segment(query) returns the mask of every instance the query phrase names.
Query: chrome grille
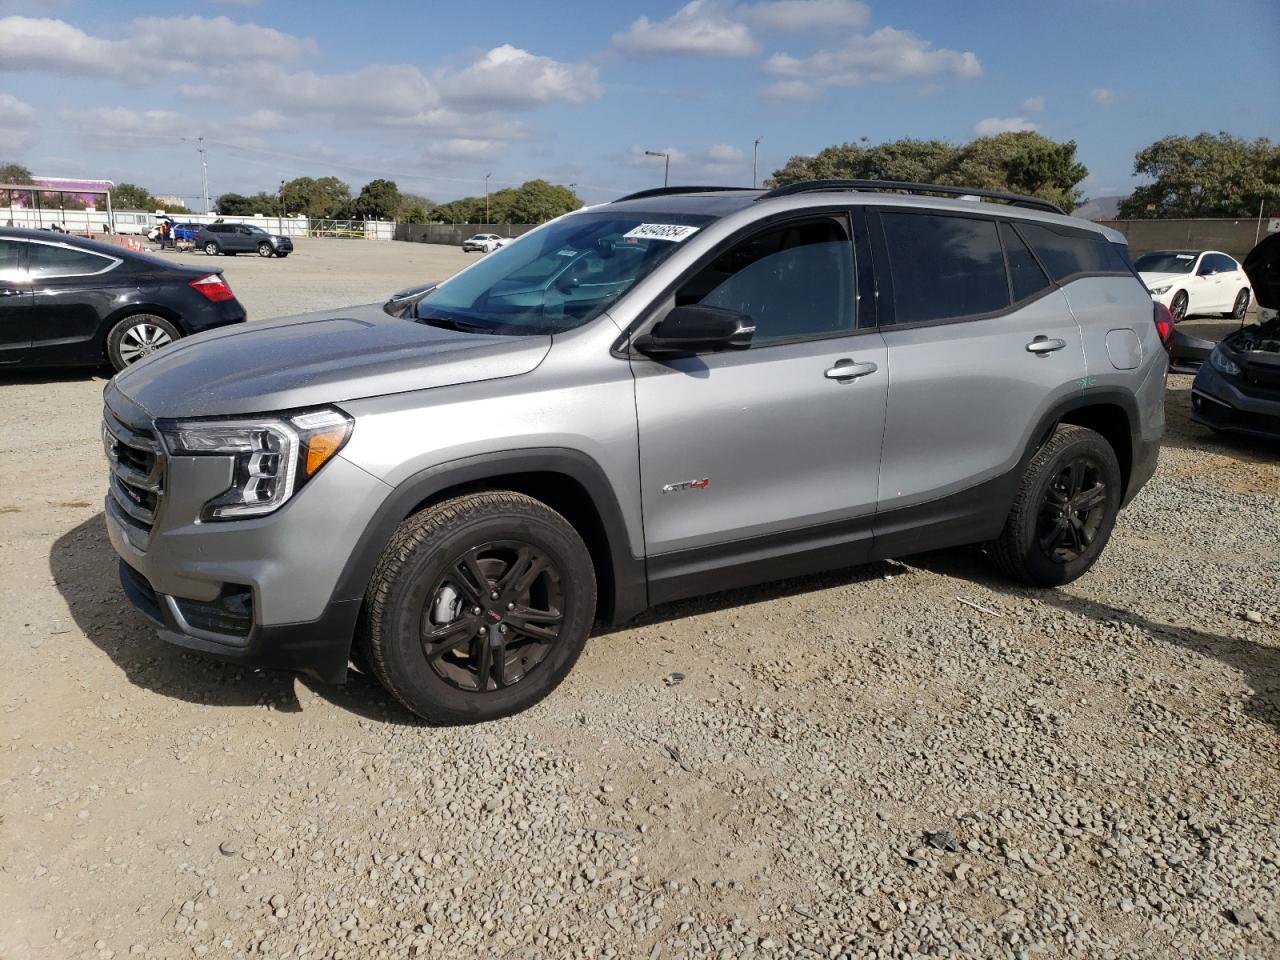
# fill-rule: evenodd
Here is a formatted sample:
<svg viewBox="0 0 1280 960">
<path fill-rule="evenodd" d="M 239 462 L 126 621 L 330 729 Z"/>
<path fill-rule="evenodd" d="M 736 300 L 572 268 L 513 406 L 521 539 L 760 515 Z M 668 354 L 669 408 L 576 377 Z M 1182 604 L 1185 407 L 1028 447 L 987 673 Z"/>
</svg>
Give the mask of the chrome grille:
<svg viewBox="0 0 1280 960">
<path fill-rule="evenodd" d="M 124 424 L 109 408 L 105 408 L 103 418 L 103 446 L 111 470 L 109 486 L 110 494 L 117 507 L 136 525 L 147 531 L 151 529 L 163 490 L 164 458 L 158 441 L 150 430 L 139 430 Z"/>
</svg>

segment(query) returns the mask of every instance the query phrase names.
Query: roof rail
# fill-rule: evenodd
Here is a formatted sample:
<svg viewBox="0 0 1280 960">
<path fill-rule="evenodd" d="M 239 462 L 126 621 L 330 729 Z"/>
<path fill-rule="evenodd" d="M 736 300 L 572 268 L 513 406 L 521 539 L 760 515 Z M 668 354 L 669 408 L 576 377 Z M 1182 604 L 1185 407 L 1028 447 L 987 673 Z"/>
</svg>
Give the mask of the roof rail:
<svg viewBox="0 0 1280 960">
<path fill-rule="evenodd" d="M 715 186 L 704 185 L 700 186 L 678 186 L 647 189 L 623 196 L 612 202 L 619 202 L 660 196 L 727 191 L 748 191 L 754 188 L 731 186 Z"/>
<path fill-rule="evenodd" d="M 771 189 L 757 198 L 761 200 L 803 193 L 842 190 L 885 192 L 895 191 L 913 194 L 938 194 L 964 197 L 971 196 L 1004 201 L 1010 205 L 1040 210 L 1065 215 L 1065 211 L 1051 202 L 1037 197 L 987 189 L 886 180 L 858 179 L 825 179 L 795 182 Z"/>
</svg>

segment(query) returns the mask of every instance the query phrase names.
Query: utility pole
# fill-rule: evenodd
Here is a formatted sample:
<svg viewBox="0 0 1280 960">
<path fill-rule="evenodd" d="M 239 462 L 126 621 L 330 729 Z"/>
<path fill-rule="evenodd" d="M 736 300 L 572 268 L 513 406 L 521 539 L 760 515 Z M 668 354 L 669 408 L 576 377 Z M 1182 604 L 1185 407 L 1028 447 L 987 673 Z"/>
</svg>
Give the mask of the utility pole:
<svg viewBox="0 0 1280 960">
<path fill-rule="evenodd" d="M 669 185 L 669 176 L 670 156 L 669 152 L 646 150 L 645 154 L 649 156 L 660 157 L 664 158 L 665 163 L 664 168 L 664 189 Z"/>
<path fill-rule="evenodd" d="M 755 138 L 753 146 L 752 179 L 752 185 L 753 189 L 757 187 L 757 167 L 758 149 L 763 137 L 759 136 Z"/>
<path fill-rule="evenodd" d="M 487 226 L 490 222 L 490 200 L 489 183 L 492 173 L 487 173 L 485 176 L 485 223 Z"/>
<path fill-rule="evenodd" d="M 185 137 L 179 138 L 186 142 L 197 142 L 197 149 L 201 159 L 201 181 L 202 185 L 203 213 L 208 215 L 210 207 L 210 203 L 208 185 L 206 149 L 203 145 L 203 136 L 195 138 Z"/>
</svg>

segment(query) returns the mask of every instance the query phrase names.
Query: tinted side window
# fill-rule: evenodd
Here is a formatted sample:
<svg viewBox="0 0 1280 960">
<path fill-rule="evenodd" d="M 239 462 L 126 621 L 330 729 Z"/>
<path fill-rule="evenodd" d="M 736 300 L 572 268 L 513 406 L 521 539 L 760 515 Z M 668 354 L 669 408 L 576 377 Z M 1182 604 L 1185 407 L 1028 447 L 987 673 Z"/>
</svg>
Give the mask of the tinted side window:
<svg viewBox="0 0 1280 960">
<path fill-rule="evenodd" d="M 1009 306 L 1009 285 L 995 221 L 957 216 L 928 215 L 883 211 L 881 216 L 893 278 L 895 324 L 953 319 L 996 312 Z"/>
<path fill-rule="evenodd" d="M 1072 233 L 1061 233 L 1040 224 L 1021 222 L 1016 227 L 1051 273 L 1054 280 L 1061 281 L 1078 274 L 1129 273 L 1128 268 L 1109 242 L 1100 235 L 1083 236 Z"/>
<path fill-rule="evenodd" d="M 1014 302 L 1019 302 L 1034 296 L 1050 286 L 1050 281 L 1035 259 L 1030 250 L 1008 223 L 1001 222 L 999 229 L 1001 239 L 1004 245 L 1009 269 Z"/>
<path fill-rule="evenodd" d="M 825 336 L 854 328 L 854 278 L 852 250 L 845 226 L 832 218 L 815 221 L 789 224 L 754 235 L 721 255 L 684 284 L 676 294 L 676 305 L 701 304 L 733 310 L 751 316 L 757 327 L 752 343 Z"/>
<path fill-rule="evenodd" d="M 1237 269 L 1236 265 L 1230 258 L 1225 255 L 1219 254 L 1213 254 L 1206 258 L 1210 263 L 1211 268 L 1219 273 L 1231 272 Z"/>
<path fill-rule="evenodd" d="M 113 261 L 103 256 L 85 251 L 36 243 L 29 245 L 29 270 L 32 278 L 49 278 L 96 274 L 112 266 Z"/>
<path fill-rule="evenodd" d="M 22 273 L 23 249 L 27 244 L 14 240 L 0 239 L 0 282 L 19 282 L 24 278 Z"/>
</svg>

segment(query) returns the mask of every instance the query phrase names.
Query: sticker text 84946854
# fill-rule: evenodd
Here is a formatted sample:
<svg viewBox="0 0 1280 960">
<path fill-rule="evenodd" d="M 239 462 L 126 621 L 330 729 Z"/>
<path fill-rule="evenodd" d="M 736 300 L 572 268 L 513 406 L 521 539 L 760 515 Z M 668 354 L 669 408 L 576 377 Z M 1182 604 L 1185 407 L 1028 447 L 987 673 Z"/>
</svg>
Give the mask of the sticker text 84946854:
<svg viewBox="0 0 1280 960">
<path fill-rule="evenodd" d="M 642 223 L 632 229 L 623 235 L 624 239 L 639 239 L 660 240 L 674 242 L 681 242 L 698 231 L 698 227 L 674 224 L 664 224 Z"/>
</svg>

